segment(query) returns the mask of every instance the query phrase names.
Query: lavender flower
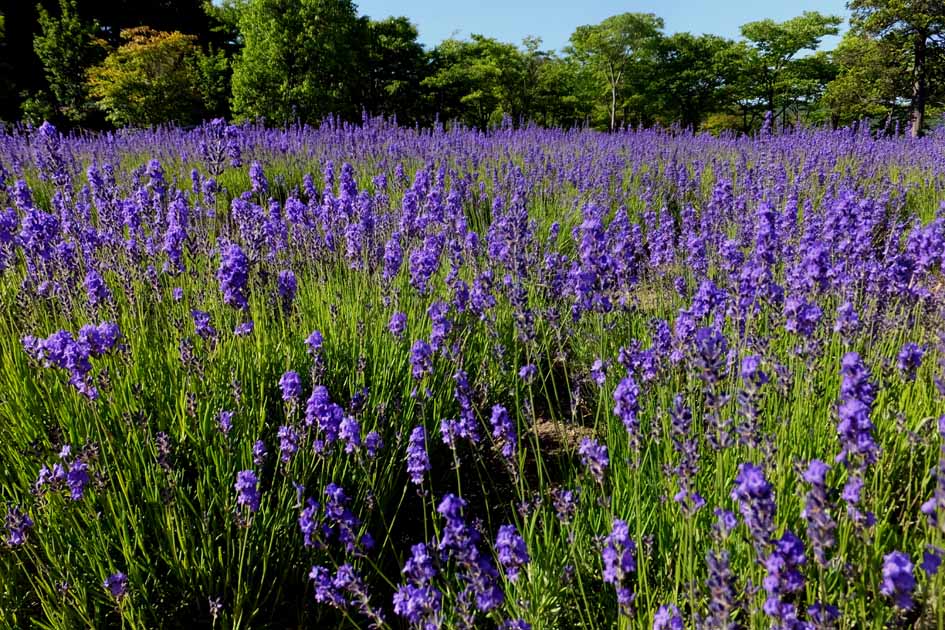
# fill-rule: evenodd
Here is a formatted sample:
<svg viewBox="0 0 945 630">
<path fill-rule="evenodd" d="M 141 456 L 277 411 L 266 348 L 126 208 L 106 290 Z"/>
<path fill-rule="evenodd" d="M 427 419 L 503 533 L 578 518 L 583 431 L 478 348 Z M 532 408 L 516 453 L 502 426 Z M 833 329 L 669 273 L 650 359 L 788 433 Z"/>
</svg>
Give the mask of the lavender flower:
<svg viewBox="0 0 945 630">
<path fill-rule="evenodd" d="M 301 394 L 302 387 L 300 377 L 298 373 L 290 370 L 285 372 L 280 379 L 279 384 L 282 394 L 283 401 L 296 401 Z"/>
<path fill-rule="evenodd" d="M 433 350 L 431 346 L 423 340 L 417 340 L 413 345 L 411 349 L 410 361 L 413 378 L 418 380 L 427 374 L 432 373 L 432 354 Z"/>
<path fill-rule="evenodd" d="M 774 530 L 774 518 L 776 510 L 772 486 L 768 483 L 762 470 L 758 467 L 750 463 L 743 463 L 739 467 L 735 481 L 736 485 L 731 494 L 731 498 L 738 503 L 743 520 L 748 528 L 753 540 L 755 548 L 759 555 L 763 555 L 764 549 L 770 544 Z"/>
<path fill-rule="evenodd" d="M 482 612 L 487 612 L 499 606 L 504 599 L 504 595 L 498 583 L 498 572 L 487 556 L 481 553 L 478 547 L 479 541 L 479 534 L 465 523 L 462 513 L 466 503 L 463 499 L 452 494 L 447 494 L 436 509 L 446 521 L 441 531 L 438 547 L 441 552 L 454 559 L 460 567 L 461 576 L 467 586 L 460 595 L 461 615 L 465 616 L 465 610 L 471 607 L 473 599 L 476 609 Z"/>
<path fill-rule="evenodd" d="M 583 465 L 588 469 L 591 474 L 599 484 L 603 484 L 604 474 L 609 463 L 607 447 L 590 438 L 584 437 L 581 442 L 578 451 Z"/>
<path fill-rule="evenodd" d="M 452 328 L 452 323 L 447 316 L 449 308 L 445 302 L 441 301 L 434 301 L 428 309 L 428 314 L 431 320 L 431 326 L 430 347 L 433 352 L 438 352 L 443 346 Z"/>
<path fill-rule="evenodd" d="M 603 573 L 604 582 L 615 585 L 619 606 L 622 613 L 628 616 L 632 615 L 632 607 L 634 596 L 627 583 L 630 574 L 634 573 L 636 568 L 635 554 L 636 548 L 629 535 L 629 528 L 626 522 L 619 519 L 614 519 L 612 528 L 612 532 L 605 538 L 602 556 L 604 566 Z"/>
<path fill-rule="evenodd" d="M 248 508 L 250 512 L 255 512 L 259 509 L 260 501 L 260 494 L 258 488 L 258 482 L 255 473 L 251 470 L 243 470 L 238 473 L 236 482 L 234 486 L 237 493 L 237 505 Z"/>
<path fill-rule="evenodd" d="M 824 462 L 815 459 L 810 461 L 808 467 L 802 476 L 803 480 L 811 486 L 806 496 L 805 505 L 801 513 L 802 518 L 807 522 L 807 534 L 814 551 L 814 556 L 818 564 L 827 567 L 827 553 L 835 541 L 834 534 L 836 523 L 829 513 L 830 507 L 825 479 L 829 468 Z"/>
<path fill-rule="evenodd" d="M 660 606 L 655 615 L 654 614 L 653 630 L 684 630 L 684 623 L 678 608 L 672 604 Z"/>
<path fill-rule="evenodd" d="M 395 613 L 405 618 L 410 623 L 419 627 L 439 627 L 439 618 L 442 602 L 442 593 L 431 585 L 431 581 L 436 577 L 437 572 L 433 564 L 433 559 L 426 544 L 419 543 L 411 547 L 411 557 L 407 559 L 402 573 L 408 578 L 408 582 L 398 588 L 394 595 L 393 600 Z"/>
<path fill-rule="evenodd" d="M 785 303 L 784 308 L 786 318 L 785 329 L 802 337 L 808 338 L 813 336 L 817 326 L 822 316 L 822 311 L 819 306 L 808 302 L 800 297 L 792 296 L 787 299 Z"/>
<path fill-rule="evenodd" d="M 525 566 L 530 560 L 525 542 L 519 534 L 514 525 L 501 525 L 496 539 L 495 548 L 499 563 L 504 569 L 509 580 L 513 582 L 517 581 L 521 567 Z"/>
<path fill-rule="evenodd" d="M 845 340 L 849 341 L 855 333 L 859 327 L 859 318 L 851 302 L 846 302 L 838 307 L 837 314 L 834 326 L 834 331 L 840 334 Z"/>
<path fill-rule="evenodd" d="M 228 435 L 232 427 L 232 420 L 235 414 L 233 411 L 221 410 L 218 416 L 217 421 L 218 428 L 224 435 Z"/>
<path fill-rule="evenodd" d="M 591 377 L 598 387 L 602 387 L 606 381 L 606 364 L 598 357 L 593 363 L 590 370 Z"/>
<path fill-rule="evenodd" d="M 112 296 L 111 292 L 101 276 L 96 270 L 90 270 L 86 275 L 84 283 L 90 306 L 95 307 L 112 300 Z"/>
<path fill-rule="evenodd" d="M 25 543 L 28 531 L 34 526 L 34 523 L 28 514 L 22 511 L 15 506 L 8 509 L 4 522 L 5 526 L 5 535 L 3 540 L 9 547 L 18 547 Z"/>
<path fill-rule="evenodd" d="M 298 450 L 298 434 L 293 427 L 286 425 L 281 425 L 278 429 L 277 434 L 280 444 L 280 458 L 284 463 L 288 463 L 292 457 Z"/>
<path fill-rule="evenodd" d="M 326 536 L 335 538 L 343 547 L 347 553 L 370 549 L 373 545 L 373 541 L 367 533 L 359 537 L 357 532 L 361 524 L 360 520 L 354 515 L 349 506 L 351 501 L 342 487 L 334 483 L 329 483 L 325 489 L 326 500 L 324 511 L 327 522 L 325 530 Z"/>
<path fill-rule="evenodd" d="M 884 595 L 893 599 L 894 605 L 898 608 L 908 612 L 915 605 L 912 597 L 916 584 L 913 572 L 914 567 L 909 556 L 901 551 L 894 551 L 885 555 L 882 570 L 882 580 L 879 591 Z"/>
<path fill-rule="evenodd" d="M 440 628 L 439 618 L 442 606 L 442 593 L 434 587 L 425 585 L 406 584 L 398 587 L 393 597 L 394 612 L 404 618 L 415 627 L 430 628 Z"/>
<path fill-rule="evenodd" d="M 300 514 L 298 521 L 300 529 L 303 535 L 303 543 L 305 547 L 311 547 L 316 545 L 316 538 L 318 534 L 318 522 L 316 517 L 318 512 L 319 504 L 313 499 L 309 498 Z"/>
<path fill-rule="evenodd" d="M 212 326 L 210 313 L 196 309 L 192 309 L 191 314 L 194 322 L 196 334 L 204 339 L 211 339 L 217 336 L 217 330 Z"/>
<path fill-rule="evenodd" d="M 265 459 L 268 453 L 267 452 L 265 442 L 261 440 L 259 440 L 254 443 L 252 450 L 254 465 L 261 466 L 265 463 Z"/>
<path fill-rule="evenodd" d="M 811 620 L 811 625 L 812 630 L 832 630 L 836 627 L 836 622 L 840 617 L 840 612 L 838 608 L 832 605 L 816 602 L 807 608 L 808 615 Z"/>
<path fill-rule="evenodd" d="M 552 492 L 553 505 L 557 518 L 564 524 L 570 523 L 576 513 L 579 493 L 579 491 L 575 490 L 555 488 Z"/>
<path fill-rule="evenodd" d="M 803 543 L 790 531 L 786 531 L 782 537 L 774 543 L 774 548 L 763 564 L 767 572 L 763 585 L 768 595 L 764 605 L 764 612 L 774 620 L 776 628 L 790 630 L 798 626 L 798 612 L 795 604 L 789 598 L 804 588 L 804 579 L 798 568 L 805 563 Z"/>
<path fill-rule="evenodd" d="M 232 242 L 221 247 L 221 262 L 217 274 L 224 301 L 228 305 L 241 310 L 248 309 L 248 304 L 246 293 L 248 289 L 248 259 L 240 247 Z"/>
<path fill-rule="evenodd" d="M 284 270 L 279 272 L 277 279 L 277 289 L 285 310 L 291 307 L 296 295 L 298 286 L 296 276 L 292 270 Z"/>
<path fill-rule="evenodd" d="M 250 180 L 253 194 L 267 195 L 269 191 L 269 185 L 264 173 L 262 165 L 257 161 L 253 161 L 250 166 L 249 173 Z"/>
<path fill-rule="evenodd" d="M 876 396 L 876 387 L 870 380 L 870 374 L 857 353 L 849 352 L 842 359 L 838 433 L 842 449 L 836 460 L 847 465 L 858 465 L 860 469 L 875 462 L 880 450 L 873 436 L 873 425 L 870 419 L 871 408 Z"/>
<path fill-rule="evenodd" d="M 493 439 L 500 443 L 502 456 L 509 460 L 512 457 L 515 451 L 517 443 L 516 429 L 510 418 L 507 410 L 502 405 L 493 405 L 490 421 Z"/>
<path fill-rule="evenodd" d="M 921 364 L 924 354 L 924 350 L 917 344 L 913 342 L 907 342 L 902 347 L 897 356 L 897 367 L 907 381 L 915 381 L 916 373 Z"/>
<path fill-rule="evenodd" d="M 417 426 L 412 431 L 408 442 L 407 453 L 407 469 L 412 482 L 416 485 L 421 485 L 425 474 L 432 469 L 426 449 L 426 435 L 423 426 Z"/>
<path fill-rule="evenodd" d="M 354 453 L 361 446 L 360 425 L 356 418 L 347 414 L 342 420 L 339 427 L 339 437 L 345 444 L 345 452 L 349 454 Z"/>
<path fill-rule="evenodd" d="M 718 552 L 710 551 L 707 556 L 708 574 L 706 585 L 709 591 L 709 613 L 707 621 L 707 627 L 725 629 L 739 627 L 732 625 L 732 618 L 739 608 L 738 592 L 729 562 L 729 555 L 727 551 Z"/>
<path fill-rule="evenodd" d="M 640 430 L 638 417 L 639 409 L 638 397 L 639 390 L 632 376 L 628 375 L 620 381 L 614 392 L 613 398 L 615 402 L 614 413 L 624 425 L 630 438 L 631 448 L 635 450 L 639 450 Z"/>
<path fill-rule="evenodd" d="M 104 587 L 115 599 L 120 600 L 124 598 L 127 594 L 128 584 L 128 578 L 123 572 L 118 572 L 108 576 L 103 583 Z"/>
<path fill-rule="evenodd" d="M 527 364 L 520 369 L 518 374 L 520 379 L 527 384 L 531 384 L 537 374 L 537 367 L 532 364 Z"/>
<path fill-rule="evenodd" d="M 308 349 L 309 354 L 313 355 L 318 355 L 323 345 L 323 337 L 320 331 L 315 330 L 306 338 L 305 343 Z"/>
<path fill-rule="evenodd" d="M 371 431 L 365 436 L 364 445 L 368 458 L 373 459 L 377 456 L 378 452 L 383 448 L 383 441 L 380 435 L 377 431 Z"/>
<path fill-rule="evenodd" d="M 388 329 L 393 336 L 398 339 L 402 338 L 406 330 L 407 318 L 406 314 L 398 311 L 392 315 L 388 325 Z"/>
<path fill-rule="evenodd" d="M 920 566 L 930 579 L 936 575 L 945 556 L 945 550 L 928 544 L 926 548 L 923 552 L 923 560 Z"/>
</svg>

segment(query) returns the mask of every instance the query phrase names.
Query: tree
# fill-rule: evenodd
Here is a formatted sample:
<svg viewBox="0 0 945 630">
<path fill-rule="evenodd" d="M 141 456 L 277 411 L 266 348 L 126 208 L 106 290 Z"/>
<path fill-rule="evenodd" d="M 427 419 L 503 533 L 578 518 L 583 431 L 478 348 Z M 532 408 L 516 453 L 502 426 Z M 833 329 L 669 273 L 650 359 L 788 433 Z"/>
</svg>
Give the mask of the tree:
<svg viewBox="0 0 945 630">
<path fill-rule="evenodd" d="M 899 110 L 898 97 L 908 91 L 908 54 L 900 48 L 888 45 L 886 42 L 849 30 L 831 55 L 837 68 L 837 77 L 827 85 L 823 100 L 834 126 L 846 125 L 865 118 L 892 120 Z"/>
<path fill-rule="evenodd" d="M 84 16 L 97 22 L 102 27 L 102 36 L 115 48 L 125 41 L 121 35 L 122 30 L 147 26 L 156 31 L 179 32 L 192 34 L 199 39 L 209 40 L 210 18 L 204 8 L 204 0 L 79 0 L 79 5 Z"/>
<path fill-rule="evenodd" d="M 907 46 L 911 49 L 911 82 L 910 107 L 911 117 L 910 134 L 915 137 L 923 134 L 926 110 L 929 94 L 930 79 L 945 62 L 945 3 L 941 0 L 851 0 L 848 4 L 853 13 L 851 23 L 856 31 L 875 37 L 894 47 Z"/>
<path fill-rule="evenodd" d="M 653 14 L 625 13 L 607 18 L 599 24 L 579 26 L 570 37 L 570 53 L 593 70 L 606 84 L 610 98 L 609 107 L 609 127 L 612 132 L 616 127 L 616 115 L 618 98 L 625 84 L 634 80 L 634 71 L 653 57 L 664 24 L 662 19 Z"/>
<path fill-rule="evenodd" d="M 806 62 L 798 55 L 803 51 L 815 51 L 825 36 L 838 34 L 841 18 L 808 11 L 799 16 L 780 23 L 769 19 L 748 23 L 741 27 L 741 33 L 750 45 L 743 63 L 746 71 L 744 77 L 751 83 L 752 89 L 749 98 L 761 104 L 775 116 L 783 116 L 800 98 L 810 98 L 811 93 L 819 90 L 812 88 L 810 81 L 815 80 L 823 70 L 822 66 Z"/>
<path fill-rule="evenodd" d="M 419 41 L 417 28 L 405 17 L 389 17 L 380 21 L 370 20 L 367 25 L 367 47 L 365 64 L 368 70 L 368 79 L 365 86 L 364 105 L 370 113 L 397 114 L 402 121 L 415 121 L 423 117 L 421 82 L 427 74 L 427 56 Z"/>
<path fill-rule="evenodd" d="M 3 120 L 7 104 L 5 101 L 9 100 L 11 95 L 15 94 L 15 86 L 12 79 L 12 65 L 9 59 L 8 46 L 5 35 L 5 15 L 0 11 L 0 121 Z"/>
<path fill-rule="evenodd" d="M 167 122 L 190 124 L 199 119 L 201 108 L 201 97 L 198 85 L 200 75 L 195 62 L 195 37 L 177 32 L 156 31 L 147 27 L 139 27 L 122 31 L 123 44 L 105 58 L 104 62 L 88 71 L 89 93 L 106 115 L 106 120 L 115 125 L 152 125 Z"/>
<path fill-rule="evenodd" d="M 571 58 L 561 58 L 553 55 L 549 55 L 538 67 L 537 76 L 533 91 L 535 120 L 545 126 L 562 126 L 567 127 L 587 125 L 593 112 L 594 102 L 599 96 L 599 88 L 595 76 L 586 68 Z"/>
<path fill-rule="evenodd" d="M 41 31 L 33 39 L 34 51 L 41 62 L 51 95 L 51 108 L 67 121 L 76 125 L 86 121 L 91 110 L 85 76 L 87 70 L 105 56 L 105 44 L 98 36 L 98 24 L 83 22 L 80 18 L 76 0 L 59 0 L 59 15 L 52 15 L 41 5 L 37 5 L 38 20 Z"/>
<path fill-rule="evenodd" d="M 696 129 L 709 113 L 720 110 L 728 103 L 732 86 L 737 76 L 737 52 L 732 41 L 713 35 L 695 35 L 688 33 L 678 33 L 663 39 L 659 42 L 656 66 L 649 85 L 649 99 L 656 105 L 659 117 Z"/>
<path fill-rule="evenodd" d="M 297 119 L 316 120 L 330 113 L 353 116 L 359 109 L 354 101 L 361 73 L 356 63 L 363 25 L 359 23 L 352 0 L 247 0 L 240 10 L 239 26 L 244 46 L 234 63 L 232 104 L 235 115 L 244 118 L 264 117 L 275 122 L 283 123 Z"/>
<path fill-rule="evenodd" d="M 432 91 L 433 110 L 447 119 L 459 119 L 469 125 L 481 128 L 498 123 L 506 115 L 518 121 L 522 114 L 521 84 L 524 65 L 523 54 L 516 46 L 474 33 L 470 41 L 451 39 L 445 40 L 431 52 L 431 74 L 421 82 L 425 88 Z"/>
</svg>

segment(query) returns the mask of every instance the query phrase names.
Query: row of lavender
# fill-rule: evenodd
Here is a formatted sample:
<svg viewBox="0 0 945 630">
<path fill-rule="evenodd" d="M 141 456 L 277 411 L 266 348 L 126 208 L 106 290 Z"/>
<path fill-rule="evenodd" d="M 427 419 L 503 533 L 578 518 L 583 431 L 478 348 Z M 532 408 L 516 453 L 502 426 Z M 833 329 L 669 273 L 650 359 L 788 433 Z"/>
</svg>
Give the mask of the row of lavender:
<svg viewBox="0 0 945 630">
<path fill-rule="evenodd" d="M 642 130 L 608 135 L 533 129 L 420 131 L 366 119 L 362 125 L 274 130 L 215 121 L 189 132 L 173 128 L 65 138 L 49 125 L 0 137 L 0 458 L 0 497 L 7 506 L 0 551 L 0 622 L 15 627 L 41 617 L 49 627 L 170 624 L 201 621 L 224 627 L 280 627 L 314 622 L 371 627 L 742 627 L 827 628 L 892 623 L 945 627 L 939 568 L 945 544 L 945 391 L 942 368 L 945 230 L 945 139 L 876 138 L 856 129 L 723 138 Z"/>
</svg>

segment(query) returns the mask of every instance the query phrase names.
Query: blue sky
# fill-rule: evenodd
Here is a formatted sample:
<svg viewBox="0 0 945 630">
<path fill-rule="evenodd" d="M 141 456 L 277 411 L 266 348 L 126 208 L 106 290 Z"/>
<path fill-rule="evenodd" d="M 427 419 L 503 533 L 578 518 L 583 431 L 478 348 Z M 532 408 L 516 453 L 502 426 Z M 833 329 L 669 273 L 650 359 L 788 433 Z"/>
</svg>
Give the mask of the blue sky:
<svg viewBox="0 0 945 630">
<path fill-rule="evenodd" d="M 404 15 L 417 25 L 422 43 L 429 47 L 450 36 L 465 37 L 472 33 L 480 33 L 504 41 L 518 43 L 527 35 L 537 35 L 543 39 L 545 49 L 559 49 L 565 45 L 575 26 L 596 23 L 611 15 L 624 12 L 653 12 L 664 19 L 667 33 L 686 31 L 697 33 L 710 33 L 737 38 L 740 24 L 769 17 L 779 21 L 796 16 L 808 9 L 848 17 L 845 0 L 687 0 L 635 0 L 622 2 L 615 0 L 402 0 L 395 2 L 380 0 L 355 0 L 360 13 L 379 19 L 392 15 Z M 831 48 L 837 38 L 832 38 L 821 47 Z"/>
</svg>

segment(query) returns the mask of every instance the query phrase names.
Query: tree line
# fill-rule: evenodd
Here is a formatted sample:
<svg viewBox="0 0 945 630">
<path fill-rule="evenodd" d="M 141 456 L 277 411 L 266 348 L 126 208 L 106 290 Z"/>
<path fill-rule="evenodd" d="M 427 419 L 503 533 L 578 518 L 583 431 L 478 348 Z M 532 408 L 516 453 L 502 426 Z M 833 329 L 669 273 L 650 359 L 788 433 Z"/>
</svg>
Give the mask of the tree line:
<svg viewBox="0 0 945 630">
<path fill-rule="evenodd" d="M 867 118 L 877 127 L 920 135 L 945 111 L 945 3 L 940 0 L 849 0 L 850 27 L 834 51 L 818 50 L 825 37 L 839 34 L 842 18 L 811 11 L 780 23 L 769 19 L 742 24 L 738 41 L 710 34 L 666 33 L 663 20 L 654 14 L 626 13 L 575 28 L 564 51 L 550 51 L 534 36 L 516 45 L 476 33 L 467 39 L 448 38 L 429 50 L 419 43 L 417 29 L 406 16 L 376 20 L 359 14 L 352 0 L 226 0 L 220 5 L 204 0 L 42 0 L 37 4 L 16 1 L 0 14 L 0 120 L 54 121 L 61 125 L 90 128 L 172 122 L 187 125 L 211 118 L 262 119 L 277 125 L 293 121 L 315 122 L 328 115 L 354 120 L 364 114 L 395 116 L 403 124 L 427 125 L 451 121 L 482 128 L 504 123 L 594 127 L 611 130 L 630 125 L 673 125 L 711 131 L 756 129 L 766 118 L 776 125 L 845 125 Z"/>
</svg>

